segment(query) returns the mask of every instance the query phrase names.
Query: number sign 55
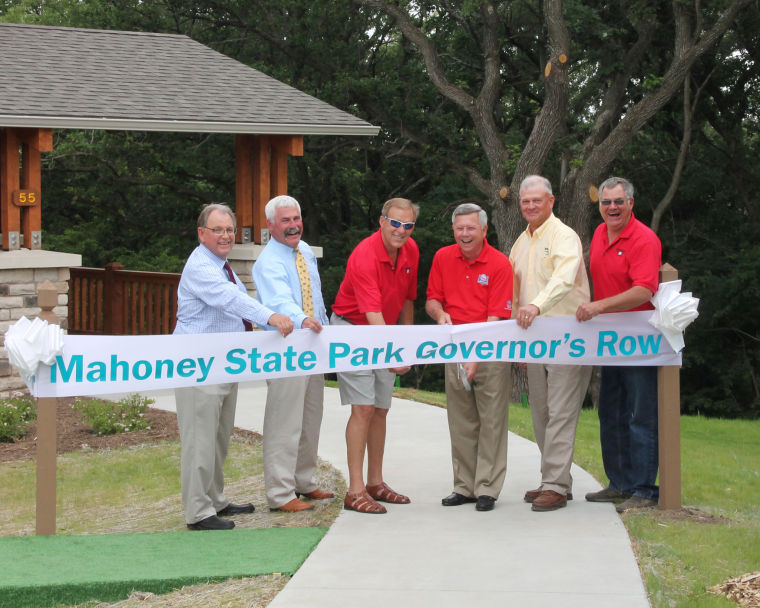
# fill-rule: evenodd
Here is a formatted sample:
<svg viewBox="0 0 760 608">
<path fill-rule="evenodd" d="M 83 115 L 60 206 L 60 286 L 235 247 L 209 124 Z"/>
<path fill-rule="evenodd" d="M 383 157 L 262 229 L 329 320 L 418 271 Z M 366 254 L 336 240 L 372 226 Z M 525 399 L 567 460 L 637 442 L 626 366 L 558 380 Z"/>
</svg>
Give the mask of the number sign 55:
<svg viewBox="0 0 760 608">
<path fill-rule="evenodd" d="M 20 207 L 33 206 L 39 203 L 40 199 L 40 193 L 33 190 L 15 190 L 12 194 L 12 200 L 13 204 Z"/>
</svg>

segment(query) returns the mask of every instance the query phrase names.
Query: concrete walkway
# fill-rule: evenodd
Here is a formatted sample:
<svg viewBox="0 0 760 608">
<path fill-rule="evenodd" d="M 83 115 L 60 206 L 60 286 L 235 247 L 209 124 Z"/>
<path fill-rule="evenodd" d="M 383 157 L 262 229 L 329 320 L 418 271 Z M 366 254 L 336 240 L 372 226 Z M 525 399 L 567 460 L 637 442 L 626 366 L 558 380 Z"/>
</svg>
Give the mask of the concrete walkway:
<svg viewBox="0 0 760 608">
<path fill-rule="evenodd" d="M 343 510 L 319 545 L 271 604 L 271 608 L 358 606 L 366 608 L 393 606 L 437 607 L 490 606 L 588 608 L 596 607 L 641 608 L 650 606 L 625 527 L 611 505 L 585 502 L 584 493 L 601 488 L 587 472 L 573 465 L 575 499 L 566 508 L 546 513 L 534 513 L 522 499 L 525 490 L 535 488 L 539 481 L 539 452 L 535 444 L 510 433 L 507 479 L 494 511 L 481 513 L 472 504 L 445 508 L 439 501 L 451 491 L 452 479 L 446 411 L 435 407 L 395 398 L 389 415 L 384 471 L 387 484 L 413 499 L 410 505 L 388 505 L 386 515 L 367 515 Z M 344 434 L 349 409 L 340 405 L 337 389 L 327 389 L 319 453 L 348 477 Z M 238 399 L 236 426 L 261 431 L 266 391 L 265 382 L 241 384 Z M 161 391 L 150 395 L 157 399 L 156 407 L 174 410 L 173 392 Z"/>
</svg>

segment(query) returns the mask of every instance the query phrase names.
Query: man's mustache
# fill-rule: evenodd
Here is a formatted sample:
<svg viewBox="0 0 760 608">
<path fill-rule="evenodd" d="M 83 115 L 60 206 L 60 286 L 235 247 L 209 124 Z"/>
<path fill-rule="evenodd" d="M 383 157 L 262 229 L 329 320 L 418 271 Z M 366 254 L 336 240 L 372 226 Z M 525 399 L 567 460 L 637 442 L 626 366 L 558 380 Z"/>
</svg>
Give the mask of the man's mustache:
<svg viewBox="0 0 760 608">
<path fill-rule="evenodd" d="M 300 235 L 302 231 L 300 227 L 291 227 L 293 228 L 288 228 L 284 230 L 284 235 L 287 236 L 296 235 Z"/>
</svg>

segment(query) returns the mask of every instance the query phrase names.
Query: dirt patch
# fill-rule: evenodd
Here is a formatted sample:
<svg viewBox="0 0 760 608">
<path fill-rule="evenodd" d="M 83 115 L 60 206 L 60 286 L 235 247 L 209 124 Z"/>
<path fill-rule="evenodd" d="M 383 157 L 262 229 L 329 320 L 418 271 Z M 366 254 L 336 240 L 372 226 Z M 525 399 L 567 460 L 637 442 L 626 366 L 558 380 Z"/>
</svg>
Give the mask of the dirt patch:
<svg viewBox="0 0 760 608">
<path fill-rule="evenodd" d="M 730 523 L 731 519 L 718 515 L 714 515 L 693 507 L 682 507 L 681 509 L 675 510 L 669 510 L 651 509 L 646 512 L 662 523 L 671 523 L 685 521 L 702 524 L 723 524 Z"/>
<path fill-rule="evenodd" d="M 708 591 L 717 595 L 721 595 L 745 608 L 756 608 L 760 607 L 760 572 L 754 572 L 730 579 L 723 583 L 707 589 Z"/>
<path fill-rule="evenodd" d="M 83 421 L 81 414 L 71 409 L 75 398 L 58 398 L 57 403 L 57 453 L 60 454 L 88 448 L 96 450 L 103 449 L 113 449 L 179 439 L 176 417 L 176 413 L 150 408 L 146 409 L 146 417 L 150 423 L 150 428 L 138 431 L 101 436 L 96 435 L 90 426 Z M 24 437 L 12 443 L 0 443 L 0 462 L 34 459 L 36 455 L 37 426 L 33 423 Z M 236 434 L 246 437 L 260 437 L 260 434 L 248 430 L 235 428 Z"/>
</svg>

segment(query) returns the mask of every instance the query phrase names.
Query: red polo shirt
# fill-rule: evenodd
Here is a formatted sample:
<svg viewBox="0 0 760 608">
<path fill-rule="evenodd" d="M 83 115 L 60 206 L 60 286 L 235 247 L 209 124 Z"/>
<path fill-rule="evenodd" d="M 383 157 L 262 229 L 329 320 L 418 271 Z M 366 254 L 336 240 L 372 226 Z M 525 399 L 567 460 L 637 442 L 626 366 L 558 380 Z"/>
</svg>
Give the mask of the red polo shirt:
<svg viewBox="0 0 760 608">
<path fill-rule="evenodd" d="M 409 238 L 399 250 L 395 266 L 392 263 L 383 243 L 380 230 L 358 243 L 349 257 L 345 275 L 332 308 L 333 312 L 358 325 L 367 325 L 366 312 L 382 312 L 386 324 L 396 324 L 401 311 L 406 300 L 415 300 L 417 295 L 417 280 L 419 257 L 419 249 L 413 239 Z"/>
<path fill-rule="evenodd" d="M 606 224 L 602 223 L 595 231 L 590 247 L 590 272 L 593 283 L 594 300 L 598 300 L 619 294 L 635 286 L 642 286 L 656 293 L 659 283 L 659 270 L 661 266 L 661 241 L 651 229 L 635 218 L 632 213 L 631 219 L 617 238 L 610 244 Z M 648 301 L 630 310 L 650 310 L 654 307 Z"/>
<path fill-rule="evenodd" d="M 427 298 L 438 300 L 451 318 L 453 324 L 486 322 L 488 315 L 507 319 L 511 317 L 513 293 L 513 272 L 508 257 L 484 240 L 484 246 L 478 257 L 472 262 L 466 260 L 457 244 L 444 247 L 437 251 L 434 257 L 428 281 Z"/>
</svg>

